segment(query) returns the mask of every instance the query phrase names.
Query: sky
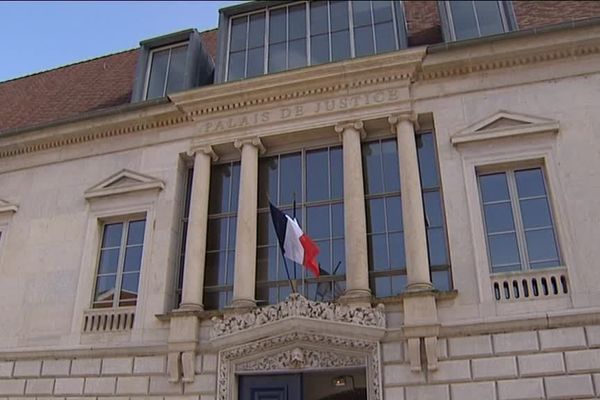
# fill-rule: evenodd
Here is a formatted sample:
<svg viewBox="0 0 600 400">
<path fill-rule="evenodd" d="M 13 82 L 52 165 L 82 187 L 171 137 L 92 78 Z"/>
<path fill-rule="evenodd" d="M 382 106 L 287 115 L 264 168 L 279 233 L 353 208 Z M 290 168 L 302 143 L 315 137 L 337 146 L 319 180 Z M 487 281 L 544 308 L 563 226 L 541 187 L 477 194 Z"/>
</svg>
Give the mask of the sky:
<svg viewBox="0 0 600 400">
<path fill-rule="evenodd" d="M 89 59 L 138 47 L 140 41 L 185 29 L 195 28 L 199 31 L 216 28 L 218 24 L 218 9 L 243 2 L 241 1 L 55 1 L 50 2 L 22 1 L 0 1 L 0 82 Z"/>
</svg>

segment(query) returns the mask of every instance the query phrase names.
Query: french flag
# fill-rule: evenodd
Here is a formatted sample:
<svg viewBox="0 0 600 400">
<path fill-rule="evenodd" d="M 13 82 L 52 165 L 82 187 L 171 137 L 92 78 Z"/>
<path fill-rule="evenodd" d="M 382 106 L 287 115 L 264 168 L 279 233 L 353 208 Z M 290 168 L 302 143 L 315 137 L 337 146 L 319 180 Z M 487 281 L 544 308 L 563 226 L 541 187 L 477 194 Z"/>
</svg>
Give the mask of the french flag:
<svg viewBox="0 0 600 400">
<path fill-rule="evenodd" d="M 319 249 L 315 243 L 301 229 L 296 219 L 291 218 L 269 202 L 271 215 L 274 227 L 279 241 L 280 247 L 284 256 L 289 259 L 308 268 L 316 277 L 319 277 L 319 267 L 316 259 L 319 253 Z"/>
</svg>

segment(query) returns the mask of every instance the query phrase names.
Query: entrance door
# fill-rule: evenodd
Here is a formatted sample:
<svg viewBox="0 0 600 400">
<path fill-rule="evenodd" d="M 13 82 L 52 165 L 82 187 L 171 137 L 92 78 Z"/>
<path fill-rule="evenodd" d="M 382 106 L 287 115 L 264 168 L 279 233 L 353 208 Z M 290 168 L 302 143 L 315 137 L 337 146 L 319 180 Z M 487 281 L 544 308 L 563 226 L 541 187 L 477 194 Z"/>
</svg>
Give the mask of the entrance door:
<svg viewBox="0 0 600 400">
<path fill-rule="evenodd" d="M 239 376 L 239 400 L 302 400 L 302 374 L 289 374 L 285 375 Z"/>
</svg>

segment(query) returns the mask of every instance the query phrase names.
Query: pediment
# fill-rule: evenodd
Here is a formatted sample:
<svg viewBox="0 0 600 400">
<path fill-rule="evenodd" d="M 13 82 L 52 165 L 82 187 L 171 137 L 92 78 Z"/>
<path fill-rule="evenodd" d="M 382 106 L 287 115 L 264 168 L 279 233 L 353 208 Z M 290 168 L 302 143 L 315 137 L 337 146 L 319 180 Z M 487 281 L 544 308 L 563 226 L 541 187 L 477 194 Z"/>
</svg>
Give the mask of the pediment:
<svg viewBox="0 0 600 400">
<path fill-rule="evenodd" d="M 226 315 L 222 318 L 214 317 L 211 338 L 212 346 L 219 347 L 243 343 L 263 337 L 284 332 L 327 332 L 342 335 L 347 335 L 349 331 L 364 338 L 379 339 L 384 335 L 386 325 L 384 308 L 381 304 L 375 307 L 362 307 L 333 303 L 312 301 L 294 292 L 284 301 L 277 304 L 253 309 L 245 313 Z"/>
<path fill-rule="evenodd" d="M 124 169 L 107 178 L 85 191 L 85 198 L 89 200 L 95 198 L 135 192 L 145 190 L 160 190 L 164 189 L 164 183 L 159 179 L 146 175 L 125 169 Z"/>
<path fill-rule="evenodd" d="M 539 133 L 558 133 L 559 127 L 558 121 L 542 117 L 535 116 L 504 111 L 499 112 L 466 127 L 452 135 L 451 140 L 453 145 L 501 138 L 515 136 L 527 135 Z"/>
<path fill-rule="evenodd" d="M 0 200 L 0 213 L 13 213 L 17 212 L 18 208 L 18 206 L 5 200 L 1 199 Z"/>
</svg>

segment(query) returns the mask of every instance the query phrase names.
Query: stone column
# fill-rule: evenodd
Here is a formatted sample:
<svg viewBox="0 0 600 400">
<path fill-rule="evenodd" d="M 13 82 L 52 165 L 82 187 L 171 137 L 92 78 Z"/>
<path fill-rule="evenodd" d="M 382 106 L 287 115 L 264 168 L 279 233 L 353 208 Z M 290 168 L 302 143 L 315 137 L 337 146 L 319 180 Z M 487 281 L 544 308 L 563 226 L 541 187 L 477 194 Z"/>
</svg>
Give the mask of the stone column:
<svg viewBox="0 0 600 400">
<path fill-rule="evenodd" d="M 343 144 L 344 192 L 345 253 L 346 257 L 346 291 L 342 300 L 351 303 L 370 303 L 371 293 L 369 288 L 368 269 L 367 238 L 365 208 L 364 189 L 361 148 L 361 140 L 365 135 L 362 120 L 336 124 L 335 131 L 339 134 Z"/>
<path fill-rule="evenodd" d="M 400 169 L 402 205 L 407 274 L 407 291 L 433 290 L 430 277 L 426 233 L 425 227 L 423 202 L 415 137 L 415 128 L 416 118 L 413 112 L 404 112 L 389 117 L 389 122 L 393 131 L 397 134 L 398 149 Z"/>
<path fill-rule="evenodd" d="M 219 159 L 210 145 L 193 149 L 188 153 L 194 156 L 194 168 L 187 233 L 183 282 L 181 309 L 192 310 L 203 310 L 203 292 L 205 265 L 205 259 L 209 196 L 211 165 L 211 161 Z"/>
<path fill-rule="evenodd" d="M 266 151 L 259 138 L 235 140 L 234 144 L 241 152 L 241 165 L 237 222 L 234 274 L 234 284 L 232 306 L 236 308 L 246 308 L 255 306 L 256 247 L 257 243 L 257 216 L 258 194 L 258 156 Z"/>
</svg>

